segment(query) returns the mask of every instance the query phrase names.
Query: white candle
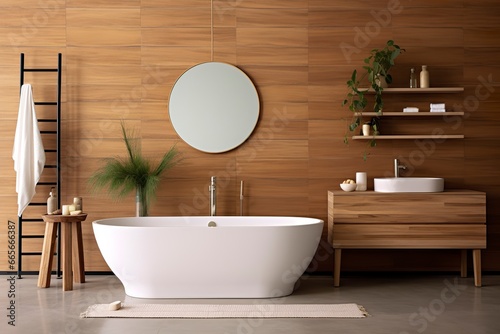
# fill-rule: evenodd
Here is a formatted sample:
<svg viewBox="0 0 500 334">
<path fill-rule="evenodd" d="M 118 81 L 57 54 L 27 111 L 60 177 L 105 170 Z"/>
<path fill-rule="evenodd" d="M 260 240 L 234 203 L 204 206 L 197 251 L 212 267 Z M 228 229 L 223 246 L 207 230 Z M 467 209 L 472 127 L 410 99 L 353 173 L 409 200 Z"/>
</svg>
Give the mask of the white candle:
<svg viewBox="0 0 500 334">
<path fill-rule="evenodd" d="M 63 205 L 62 208 L 62 214 L 64 215 L 68 215 L 70 214 L 69 205 Z"/>
<path fill-rule="evenodd" d="M 370 125 L 368 124 L 363 124 L 362 128 L 363 136 L 369 136 L 370 134 Z"/>
<path fill-rule="evenodd" d="M 359 191 L 366 191 L 367 189 L 367 176 L 366 172 L 357 172 L 356 175 L 356 190 Z"/>
</svg>

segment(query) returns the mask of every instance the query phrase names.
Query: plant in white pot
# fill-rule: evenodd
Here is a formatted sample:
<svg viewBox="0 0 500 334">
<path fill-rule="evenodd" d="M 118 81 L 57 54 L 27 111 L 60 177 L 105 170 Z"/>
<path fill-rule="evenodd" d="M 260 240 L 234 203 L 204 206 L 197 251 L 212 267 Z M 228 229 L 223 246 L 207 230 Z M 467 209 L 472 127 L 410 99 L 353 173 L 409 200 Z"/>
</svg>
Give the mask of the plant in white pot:
<svg viewBox="0 0 500 334">
<path fill-rule="evenodd" d="M 110 195 L 116 199 L 123 198 L 135 190 L 136 194 L 136 216 L 148 216 L 150 204 L 156 196 L 156 191 L 161 180 L 165 172 L 177 164 L 180 160 L 178 159 L 179 155 L 175 145 L 166 152 L 155 166 L 146 158 L 142 155 L 139 141 L 129 137 L 123 123 L 121 125 L 124 142 L 128 153 L 126 158 L 117 157 L 105 159 L 104 165 L 97 170 L 89 179 L 89 183 L 93 191 L 107 189 Z"/>
</svg>

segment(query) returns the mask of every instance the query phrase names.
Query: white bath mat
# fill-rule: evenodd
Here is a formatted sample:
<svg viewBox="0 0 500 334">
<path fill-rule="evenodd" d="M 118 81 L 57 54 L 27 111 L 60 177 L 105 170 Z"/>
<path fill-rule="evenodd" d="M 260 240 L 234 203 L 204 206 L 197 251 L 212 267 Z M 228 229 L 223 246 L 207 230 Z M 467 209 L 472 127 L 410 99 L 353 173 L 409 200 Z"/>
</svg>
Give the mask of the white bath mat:
<svg viewBox="0 0 500 334">
<path fill-rule="evenodd" d="M 114 311 L 109 310 L 109 304 L 96 304 L 89 307 L 85 312 L 80 315 L 81 318 L 196 318 L 362 318 L 368 315 L 362 306 L 353 303 L 351 304 L 251 304 L 242 305 L 234 304 L 230 305 L 206 304 L 124 304 L 121 309 Z"/>
</svg>

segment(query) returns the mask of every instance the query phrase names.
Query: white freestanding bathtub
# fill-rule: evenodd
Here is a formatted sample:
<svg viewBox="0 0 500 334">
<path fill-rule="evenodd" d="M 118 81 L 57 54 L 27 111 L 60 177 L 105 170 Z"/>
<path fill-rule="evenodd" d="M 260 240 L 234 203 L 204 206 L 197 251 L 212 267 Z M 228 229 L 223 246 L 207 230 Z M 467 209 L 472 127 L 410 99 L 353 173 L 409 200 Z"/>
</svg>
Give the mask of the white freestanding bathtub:
<svg viewBox="0 0 500 334">
<path fill-rule="evenodd" d="M 93 228 L 100 251 L 111 270 L 121 280 L 128 296 L 142 298 L 264 298 L 285 296 L 293 292 L 294 284 L 307 268 L 317 249 L 323 229 L 323 221 L 319 219 L 295 217 L 219 216 L 211 217 L 207 216 L 181 217 L 145 217 L 113 218 L 94 221 Z"/>
</svg>

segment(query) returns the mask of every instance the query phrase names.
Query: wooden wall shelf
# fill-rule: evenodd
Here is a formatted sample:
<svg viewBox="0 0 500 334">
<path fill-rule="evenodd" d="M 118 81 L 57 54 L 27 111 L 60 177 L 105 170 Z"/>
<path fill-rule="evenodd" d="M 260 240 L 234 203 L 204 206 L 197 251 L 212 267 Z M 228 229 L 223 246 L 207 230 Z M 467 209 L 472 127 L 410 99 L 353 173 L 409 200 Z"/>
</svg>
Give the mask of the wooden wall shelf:
<svg viewBox="0 0 500 334">
<path fill-rule="evenodd" d="M 360 117 L 431 117 L 456 116 L 463 116 L 465 112 L 453 112 L 449 111 L 443 112 L 429 112 L 431 111 L 419 112 L 390 111 L 381 113 L 369 112 L 357 112 L 353 115 Z M 392 135 L 362 136 L 360 135 L 351 137 L 354 140 L 386 140 L 423 139 L 464 139 L 464 134 L 450 135 L 414 135 L 406 134 L 404 135 Z M 465 91 L 463 87 L 434 87 L 432 88 L 384 88 L 383 93 L 406 94 L 417 94 L 440 93 L 457 93 Z M 375 92 L 371 88 L 366 90 L 368 94 L 372 94 Z"/>
<path fill-rule="evenodd" d="M 456 93 L 463 92 L 465 88 L 461 87 L 434 87 L 430 88 L 384 88 L 383 90 L 383 94 L 386 93 L 406 93 L 410 94 L 431 93 Z M 367 93 L 374 93 L 373 89 L 367 89 Z"/>
<path fill-rule="evenodd" d="M 423 116 L 427 117 L 429 116 L 434 117 L 445 116 L 463 116 L 465 112 L 409 112 L 405 112 L 399 111 L 401 112 L 383 112 L 380 114 L 373 112 L 357 112 L 353 114 L 356 116 L 371 116 L 388 117 L 388 116 L 392 117 L 396 116 L 397 117 L 414 117 Z"/>
<path fill-rule="evenodd" d="M 378 135 L 376 136 L 353 136 L 352 139 L 355 140 L 370 140 L 374 139 L 379 140 L 384 140 L 395 139 L 399 140 L 404 139 L 463 139 L 465 135 Z"/>
</svg>

